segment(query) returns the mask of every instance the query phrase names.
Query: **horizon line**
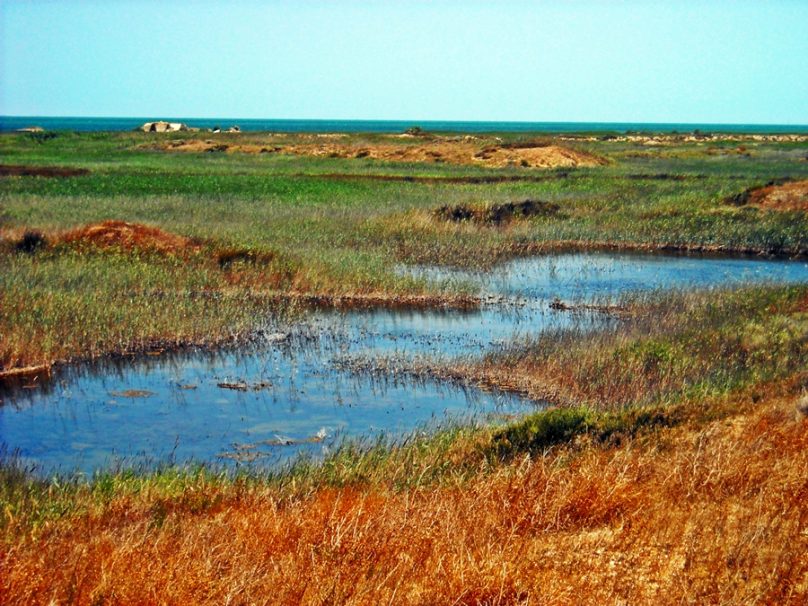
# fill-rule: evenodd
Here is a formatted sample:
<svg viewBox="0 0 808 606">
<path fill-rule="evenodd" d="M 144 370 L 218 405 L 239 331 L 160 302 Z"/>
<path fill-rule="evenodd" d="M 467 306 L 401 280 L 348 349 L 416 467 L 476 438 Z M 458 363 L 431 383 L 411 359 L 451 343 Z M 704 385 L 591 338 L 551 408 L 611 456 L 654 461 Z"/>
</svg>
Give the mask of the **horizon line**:
<svg viewBox="0 0 808 606">
<path fill-rule="evenodd" d="M 808 123 L 746 122 L 678 121 L 680 122 L 642 120 L 638 121 L 626 120 L 525 120 L 511 119 L 507 120 L 489 119 L 443 119 L 437 118 L 423 119 L 401 118 L 289 118 L 217 116 L 210 117 L 200 116 L 168 116 L 162 115 L 157 118 L 145 115 L 138 116 L 132 115 L 66 115 L 0 114 L 0 119 L 7 118 L 24 118 L 29 119 L 40 118 L 79 119 L 142 119 L 154 121 L 176 118 L 186 120 L 238 120 L 261 121 L 298 122 L 365 122 L 418 123 L 483 123 L 524 124 L 627 124 L 680 125 L 749 126 L 772 126 L 801 127 L 808 128 Z"/>
</svg>

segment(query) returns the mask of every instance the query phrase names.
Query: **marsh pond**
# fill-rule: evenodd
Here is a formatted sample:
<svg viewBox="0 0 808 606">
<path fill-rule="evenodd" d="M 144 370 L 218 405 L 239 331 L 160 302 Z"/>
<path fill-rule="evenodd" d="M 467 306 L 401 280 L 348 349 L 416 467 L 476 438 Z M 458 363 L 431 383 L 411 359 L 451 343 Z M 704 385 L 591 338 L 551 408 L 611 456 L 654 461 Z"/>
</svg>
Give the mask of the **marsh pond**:
<svg viewBox="0 0 808 606">
<path fill-rule="evenodd" d="M 592 331 L 618 327 L 624 319 L 603 309 L 632 294 L 653 291 L 677 291 L 759 283 L 808 283 L 808 263 L 801 261 L 607 253 L 570 254 L 513 260 L 481 273 L 433 267 L 408 267 L 400 270 L 429 280 L 471 289 L 481 295 L 482 305 L 471 311 L 433 310 L 315 310 L 293 321 L 269 318 L 253 343 L 241 348 L 148 355 L 57 368 L 50 377 L 0 385 L 0 445 L 37 474 L 66 473 L 193 462 L 229 467 L 283 464 L 303 454 L 319 458 L 347 439 L 368 443 L 396 439 L 455 423 L 502 421 L 534 410 L 543 404 L 411 372 L 409 368 L 439 365 L 489 354 L 527 337 L 568 329 Z"/>
</svg>

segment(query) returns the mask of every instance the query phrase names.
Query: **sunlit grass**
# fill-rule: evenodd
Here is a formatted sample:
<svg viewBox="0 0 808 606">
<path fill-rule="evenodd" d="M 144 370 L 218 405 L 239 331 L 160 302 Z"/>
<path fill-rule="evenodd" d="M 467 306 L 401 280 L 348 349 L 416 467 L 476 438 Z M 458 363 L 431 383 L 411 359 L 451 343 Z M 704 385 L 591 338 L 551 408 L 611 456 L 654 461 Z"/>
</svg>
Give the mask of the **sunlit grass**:
<svg viewBox="0 0 808 606">
<path fill-rule="evenodd" d="M 714 293 L 668 295 L 663 299 L 640 297 L 628 305 L 634 317 L 594 334 L 573 329 L 545 335 L 514 345 L 508 350 L 448 370 L 452 375 L 472 376 L 486 384 L 515 390 L 536 399 L 548 399 L 555 404 L 617 410 L 630 406 L 665 405 L 685 397 L 709 397 L 752 384 L 778 379 L 803 369 L 808 358 L 808 295 L 804 285 L 785 288 L 745 288 L 718 295 Z"/>
<path fill-rule="evenodd" d="M 444 371 L 458 378 L 511 389 L 560 406 L 505 425 L 453 427 L 397 445 L 348 443 L 322 461 L 302 460 L 285 469 L 231 472 L 207 467 L 102 472 L 91 478 L 36 478 L 9 459 L 0 468 L 0 603 L 472 603 L 803 603 L 808 600 L 805 521 L 808 434 L 804 412 L 808 306 L 805 286 L 637 299 L 618 329 L 597 334 L 562 331 Z M 808 220 L 803 212 L 771 212 L 726 206 L 723 198 L 778 176 L 808 177 L 803 144 L 750 143 L 748 156 L 686 143 L 654 150 L 632 143 L 590 142 L 575 145 L 612 160 L 607 166 L 545 174 L 546 180 L 477 184 L 330 178 L 328 174 L 444 177 L 526 174 L 521 170 L 240 154 L 167 154 L 141 149 L 149 134 L 64 134 L 54 137 L 0 136 L 2 163 L 87 167 L 91 175 L 67 179 L 7 178 L 0 180 L 0 369 L 152 347 L 218 343 L 244 335 L 289 307 L 289 293 L 403 296 L 436 288 L 393 270 L 402 261 L 483 267 L 498 259 L 557 246 L 679 247 L 790 254 L 808 250 Z M 67 230 L 110 219 L 143 223 L 202 242 L 197 249 L 170 254 L 66 244 L 60 239 Z M 557 216 L 515 221 L 503 227 L 436 221 L 432 211 L 440 205 L 508 203 L 531 197 L 560 205 Z M 17 241 L 30 229 L 42 230 L 49 244 L 30 254 L 14 250 Z"/>
<path fill-rule="evenodd" d="M 504 426 L 461 426 L 396 445 L 346 445 L 319 464 L 307 459 L 280 471 L 225 473 L 202 467 L 100 473 L 88 480 L 64 478 L 36 480 L 10 462 L 2 467 L 3 588 L 12 603 L 38 603 L 54 597 L 79 603 L 136 601 L 155 594 L 167 603 L 219 603 L 228 599 L 258 600 L 269 592 L 280 602 L 420 603 L 430 601 L 567 603 L 577 595 L 585 604 L 626 600 L 641 603 L 713 602 L 717 594 L 734 603 L 800 603 L 808 592 L 802 581 L 806 573 L 804 524 L 808 435 L 799 404 L 805 397 L 805 288 L 746 289 L 732 294 L 676 298 L 656 303 L 650 316 L 622 335 L 604 336 L 587 355 L 588 335 L 556 334 L 554 352 L 571 351 L 560 363 L 585 358 L 566 375 L 579 394 L 596 394 L 575 407 L 551 409 Z M 680 369 L 703 369 L 693 380 L 709 389 L 668 389 Z M 523 347 L 506 354 L 517 369 L 533 354 L 541 362 L 544 349 Z M 593 364 L 605 364 L 600 371 L 619 392 L 592 387 Z"/>
</svg>

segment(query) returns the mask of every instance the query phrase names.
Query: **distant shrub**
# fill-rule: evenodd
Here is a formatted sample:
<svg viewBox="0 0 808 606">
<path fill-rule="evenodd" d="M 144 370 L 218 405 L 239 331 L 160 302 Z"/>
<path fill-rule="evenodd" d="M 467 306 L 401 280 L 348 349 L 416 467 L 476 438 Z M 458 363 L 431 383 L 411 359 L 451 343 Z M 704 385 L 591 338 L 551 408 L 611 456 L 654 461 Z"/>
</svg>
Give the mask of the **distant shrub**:
<svg viewBox="0 0 808 606">
<path fill-rule="evenodd" d="M 554 203 L 537 200 L 527 199 L 523 201 L 494 204 L 484 207 L 477 207 L 465 205 L 445 205 L 433 210 L 433 215 L 442 220 L 454 222 L 460 222 L 472 220 L 482 224 L 498 225 L 509 222 L 513 219 L 523 219 L 538 216 L 557 216 L 560 210 L 560 206 Z"/>
<path fill-rule="evenodd" d="M 34 230 L 27 230 L 15 246 L 16 251 L 22 253 L 31 254 L 35 252 L 46 245 L 47 241 L 45 237 L 41 232 Z"/>
<path fill-rule="evenodd" d="M 407 128 L 404 132 L 404 134 L 417 137 L 424 137 L 429 136 L 429 133 L 419 126 L 414 126 Z"/>
<path fill-rule="evenodd" d="M 539 453 L 553 446 L 571 443 L 580 436 L 586 436 L 598 443 L 618 445 L 624 438 L 629 438 L 642 432 L 661 427 L 670 427 L 682 423 L 686 417 L 686 411 L 681 407 L 656 407 L 633 408 L 612 412 L 596 411 L 586 407 L 556 408 L 533 414 L 518 422 L 504 428 L 493 436 L 491 448 L 492 454 L 501 459 L 507 459 L 520 454 L 530 454 Z"/>
<path fill-rule="evenodd" d="M 42 144 L 58 137 L 58 133 L 51 131 L 43 131 L 41 132 L 31 132 L 27 133 L 27 137 L 37 143 Z"/>
</svg>

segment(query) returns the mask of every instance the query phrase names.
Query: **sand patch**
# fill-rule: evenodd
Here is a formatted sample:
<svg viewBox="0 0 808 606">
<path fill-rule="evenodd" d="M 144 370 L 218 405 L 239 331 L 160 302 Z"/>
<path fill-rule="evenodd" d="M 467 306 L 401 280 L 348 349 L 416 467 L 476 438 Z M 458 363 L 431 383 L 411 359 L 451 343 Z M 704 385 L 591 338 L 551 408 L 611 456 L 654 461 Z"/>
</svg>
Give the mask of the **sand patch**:
<svg viewBox="0 0 808 606">
<path fill-rule="evenodd" d="M 590 153 L 554 144 L 538 143 L 515 146 L 498 144 L 481 147 L 475 139 L 437 138 L 419 139 L 417 143 L 389 142 L 358 144 L 343 143 L 332 139 L 307 141 L 289 144 L 276 142 L 264 145 L 256 143 L 231 143 L 212 140 L 182 139 L 152 143 L 145 147 L 165 151 L 203 153 L 276 153 L 316 157 L 341 158 L 364 158 L 396 162 L 421 163 L 442 163 L 458 165 L 478 165 L 494 168 L 514 167 L 541 168 L 596 166 L 607 164 L 605 159 Z"/>
<path fill-rule="evenodd" d="M 604 159 L 589 153 L 569 148 L 551 144 L 547 145 L 538 144 L 534 146 L 492 146 L 482 149 L 474 155 L 474 159 L 486 166 L 498 168 L 512 166 L 518 166 L 530 168 L 547 168 L 589 166 L 599 166 L 607 163 Z"/>
</svg>

